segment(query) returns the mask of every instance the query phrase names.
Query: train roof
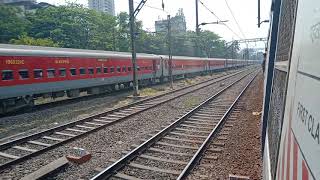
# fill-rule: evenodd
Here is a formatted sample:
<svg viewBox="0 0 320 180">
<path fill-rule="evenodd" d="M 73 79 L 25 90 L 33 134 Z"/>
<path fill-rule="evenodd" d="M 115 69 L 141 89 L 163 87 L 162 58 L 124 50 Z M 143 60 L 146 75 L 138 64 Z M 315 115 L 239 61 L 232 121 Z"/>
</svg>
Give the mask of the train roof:
<svg viewBox="0 0 320 180">
<path fill-rule="evenodd" d="M 59 57 L 77 57 L 106 58 L 111 57 L 116 58 L 131 57 L 131 53 L 125 52 L 108 51 L 96 50 L 75 49 L 71 48 L 60 48 L 50 47 L 36 46 L 20 45 L 4 44 L 0 44 L 0 55 L 9 56 L 13 54 L 17 56 L 31 56 L 38 55 L 42 56 Z M 137 53 L 137 57 L 142 58 L 160 58 L 156 55 L 152 54 Z"/>
<path fill-rule="evenodd" d="M 12 56 L 13 54 L 16 56 L 33 56 L 38 55 L 36 56 L 57 57 L 77 57 L 100 58 L 131 58 L 131 53 L 127 52 L 108 51 L 96 50 L 77 49 L 69 48 L 60 48 L 50 47 L 36 46 L 20 45 L 4 44 L 0 44 L 0 56 Z M 177 56 L 173 56 L 173 59 L 178 60 L 198 60 L 202 61 L 221 60 L 221 61 L 228 60 L 232 59 L 216 58 L 203 58 L 197 57 Z M 137 58 L 150 59 L 160 59 L 158 58 L 168 59 L 168 55 L 157 55 L 153 54 L 137 53 Z M 243 61 L 238 59 L 234 59 L 232 60 Z"/>
<path fill-rule="evenodd" d="M 232 61 L 230 60 L 235 61 L 254 61 L 256 60 L 251 60 L 235 59 L 219 58 L 210 58 L 196 57 L 180 56 L 173 56 L 172 58 L 175 60 L 193 60 L 208 61 L 223 61 L 227 60 L 227 61 L 229 60 Z M 168 55 L 158 55 L 161 57 L 165 59 L 169 59 Z"/>
<path fill-rule="evenodd" d="M 123 57 L 127 58 L 131 58 L 132 54 L 129 52 L 105 51 L 99 50 L 75 49 L 71 48 L 60 48 L 50 47 L 36 46 L 20 45 L 4 44 L 0 44 L 0 55 L 10 55 L 14 54 L 18 56 L 33 56 L 35 55 L 55 57 L 83 57 L 102 58 L 106 58 L 110 57 L 117 58 L 123 58 Z M 140 53 L 137 53 L 137 57 L 142 58 L 155 58 L 157 59 L 161 57 L 165 59 L 169 59 L 167 55 L 160 55 Z M 205 60 L 205 58 L 192 57 L 174 56 L 174 59 L 189 60 L 187 59 L 198 60 Z"/>
</svg>

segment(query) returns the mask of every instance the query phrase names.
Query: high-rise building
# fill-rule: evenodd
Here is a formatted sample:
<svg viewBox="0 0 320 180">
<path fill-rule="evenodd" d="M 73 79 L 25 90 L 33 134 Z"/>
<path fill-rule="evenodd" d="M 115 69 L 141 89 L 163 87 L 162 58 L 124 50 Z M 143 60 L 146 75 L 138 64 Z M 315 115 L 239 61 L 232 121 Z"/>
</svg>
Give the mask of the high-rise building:
<svg viewBox="0 0 320 180">
<path fill-rule="evenodd" d="M 95 10 L 104 12 L 109 13 L 109 14 L 114 16 L 115 14 L 115 7 L 114 0 L 89 0 L 88 3 L 90 9 L 94 9 Z"/>
<path fill-rule="evenodd" d="M 0 4 L 2 4 L 15 3 L 20 2 L 31 2 L 36 3 L 36 0 L 0 0 Z"/>
<path fill-rule="evenodd" d="M 185 17 L 183 11 L 183 9 L 179 9 L 178 13 L 173 17 L 171 19 L 171 31 L 174 33 L 185 33 L 187 28 L 186 27 L 186 22 Z M 156 32 L 167 32 L 168 22 L 166 19 L 164 20 L 155 21 L 155 28 Z"/>
</svg>

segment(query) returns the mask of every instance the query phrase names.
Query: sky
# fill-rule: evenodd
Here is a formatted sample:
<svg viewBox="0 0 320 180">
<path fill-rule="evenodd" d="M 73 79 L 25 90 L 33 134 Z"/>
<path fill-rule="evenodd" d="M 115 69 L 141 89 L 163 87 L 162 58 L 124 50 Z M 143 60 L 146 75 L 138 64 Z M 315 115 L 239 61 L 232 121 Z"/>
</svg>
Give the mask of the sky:
<svg viewBox="0 0 320 180">
<path fill-rule="evenodd" d="M 257 28 L 257 0 L 199 0 L 199 19 L 199 23 L 206 22 L 213 22 L 219 20 L 210 12 L 211 11 L 215 14 L 222 20 L 229 20 L 226 24 L 227 26 L 221 24 L 217 24 L 201 26 L 201 29 L 213 31 L 227 41 L 239 39 L 250 38 L 267 37 L 269 27 L 268 23 L 261 24 L 261 28 Z M 136 18 L 143 22 L 144 29 L 150 31 L 154 31 L 154 21 L 161 19 L 166 19 L 169 13 L 172 17 L 177 13 L 179 8 L 183 8 L 183 11 L 186 17 L 187 27 L 188 30 L 195 30 L 195 0 L 163 0 L 165 5 L 165 11 L 160 10 L 161 8 L 162 0 L 148 0 L 146 4 Z M 261 0 L 261 20 L 265 20 L 269 19 L 269 15 L 271 4 L 271 0 Z M 128 12 L 128 0 L 115 0 L 116 15 L 117 13 L 124 11 Z M 36 0 L 39 2 L 47 2 L 56 5 L 61 5 L 65 4 L 65 0 Z M 67 0 L 70 2 L 75 2 L 87 6 L 88 0 Z M 264 43 L 250 43 L 248 47 L 264 47 Z M 135 0 L 135 6 L 137 6 L 140 0 Z M 228 4 L 235 18 L 234 19 L 227 5 Z M 201 1 L 210 11 L 209 11 L 200 3 Z M 237 25 L 238 22 L 239 28 Z"/>
</svg>

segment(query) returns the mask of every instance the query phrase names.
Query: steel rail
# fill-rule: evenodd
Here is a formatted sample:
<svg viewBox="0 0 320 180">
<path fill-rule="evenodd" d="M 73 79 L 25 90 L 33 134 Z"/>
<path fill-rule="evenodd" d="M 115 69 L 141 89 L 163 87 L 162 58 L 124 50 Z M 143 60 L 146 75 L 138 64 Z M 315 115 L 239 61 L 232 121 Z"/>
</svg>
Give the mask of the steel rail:
<svg viewBox="0 0 320 180">
<path fill-rule="evenodd" d="M 102 94 L 83 95 L 80 96 L 75 98 L 70 98 L 56 101 L 43 103 L 35 104 L 36 105 L 32 108 L 37 108 L 31 112 L 35 112 L 40 110 L 47 109 L 55 107 L 66 104 L 70 104 L 75 102 L 88 100 L 102 96 L 110 96 L 115 95 L 121 92 L 127 92 L 130 88 L 131 87 L 126 87 L 126 88 L 116 91 L 101 93 Z M 12 116 L 14 112 L 15 113 L 17 113 L 13 115 L 21 114 L 22 114 L 27 111 L 21 109 L 20 110 L 14 111 L 9 112 L 5 114 L 0 114 L 0 118 L 7 117 L 9 117 Z M 149 85 L 147 85 L 151 87 L 157 85 L 158 85 L 162 83 L 156 83 L 158 84 Z M 211 80 L 206 80 L 202 82 L 199 83 L 204 83 L 209 81 Z M 167 83 L 169 82 L 164 82 L 163 84 Z M 218 78 L 222 76 L 217 77 Z M 219 71 L 222 72 L 224 71 Z M 194 85 L 189 85 L 192 86 Z M 181 89 L 176 89 L 179 90 Z M 1 142 L 1 138 L 0 140 Z"/>
<path fill-rule="evenodd" d="M 102 116 L 106 116 L 108 114 L 130 108 L 148 101 L 152 100 L 184 90 L 199 85 L 204 84 L 208 82 L 213 81 L 213 82 L 208 84 L 204 86 L 187 92 L 171 98 L 144 109 L 140 111 L 135 112 L 124 117 L 109 123 L 103 125 L 96 128 L 75 136 L 56 143 L 44 148 L 12 160 L 0 165 L 0 169 L 4 169 L 13 165 L 21 162 L 25 160 L 43 153 L 71 141 L 89 134 L 122 121 L 123 120 L 135 115 L 152 108 L 180 97 L 198 90 L 206 86 L 209 86 L 237 75 L 251 69 L 245 69 L 245 70 L 224 76 L 222 76 L 203 82 L 198 83 L 193 85 L 178 89 L 174 91 L 170 91 L 169 93 L 160 94 L 160 95 L 141 100 L 121 107 L 112 109 L 108 111 L 101 113 L 85 118 L 78 120 L 56 127 L 37 133 L 24 137 L 4 143 L 0 144 L 0 151 L 12 148 L 13 146 L 24 143 L 30 140 L 38 139 L 45 135 L 49 135 L 55 132 L 84 123 L 84 122 L 89 121 L 95 118 L 98 118 Z"/>
<path fill-rule="evenodd" d="M 59 130 L 60 128 L 64 128 L 66 127 L 75 125 L 75 123 L 80 123 L 89 119 L 98 118 L 96 117 L 100 116 L 125 109 L 126 109 L 132 106 L 136 105 L 158 98 L 175 93 L 195 86 L 219 79 L 220 78 L 225 78 L 218 81 L 221 81 L 225 79 L 236 75 L 246 71 L 247 70 L 242 70 L 244 71 L 237 72 L 233 74 L 229 74 L 225 76 L 220 76 L 216 78 L 208 80 L 198 83 L 172 91 L 162 94 L 148 98 L 137 101 L 126 105 L 108 110 L 104 112 L 100 113 L 84 118 L 71 122 L 52 128 L 36 133 L 17 139 L 6 142 L 0 144 L 0 150 L 3 150 L 13 145 L 13 143 L 20 143 L 26 140 L 27 139 L 31 139 L 34 137 L 44 135 L 48 133 L 50 133 L 54 130 Z M 212 82 L 215 83 L 217 82 Z"/>
<path fill-rule="evenodd" d="M 218 130 L 220 129 L 227 119 L 227 118 L 232 111 L 232 110 L 239 101 L 242 96 L 256 77 L 259 74 L 257 73 L 250 81 L 245 87 L 234 101 L 227 111 L 219 121 L 217 125 L 214 128 L 206 139 L 194 155 L 177 179 L 179 180 L 183 179 L 187 179 L 186 178 L 197 164 L 200 160 L 203 154 L 209 146 L 213 138 L 217 133 Z"/>
<path fill-rule="evenodd" d="M 199 105 L 194 108 L 185 114 L 158 133 L 131 151 L 123 157 L 117 161 L 92 178 L 91 180 L 102 180 L 110 178 L 110 177 L 139 155 L 150 147 L 157 142 L 169 132 L 175 128 L 180 124 L 186 119 L 193 115 L 198 110 L 209 103 L 210 102 L 215 99 L 221 94 L 234 85 L 244 78 L 253 73 L 254 72 L 250 72 L 232 83 L 210 97 Z"/>
</svg>

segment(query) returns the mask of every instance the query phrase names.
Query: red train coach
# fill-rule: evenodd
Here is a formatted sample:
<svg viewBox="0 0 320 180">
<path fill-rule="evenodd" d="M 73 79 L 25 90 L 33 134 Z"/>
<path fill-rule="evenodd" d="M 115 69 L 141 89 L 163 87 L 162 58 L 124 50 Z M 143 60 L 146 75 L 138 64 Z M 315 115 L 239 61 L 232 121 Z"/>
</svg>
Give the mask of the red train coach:
<svg viewBox="0 0 320 180">
<path fill-rule="evenodd" d="M 0 44 L 0 72 L 1 76 L 0 83 L 0 113 L 4 113 L 10 111 L 26 106 L 33 106 L 34 100 L 39 97 L 50 97 L 54 98 L 64 96 L 65 94 L 69 97 L 78 97 L 83 90 L 89 94 L 97 94 L 132 86 L 132 71 L 131 54 L 129 53 L 74 49 L 24 46 Z M 146 84 L 157 82 L 166 79 L 168 75 L 168 64 L 167 57 L 148 54 L 137 54 L 138 75 L 139 83 Z M 173 75 L 178 76 L 192 74 L 197 74 L 214 70 L 225 68 L 227 60 L 223 59 L 193 58 L 195 57 L 173 57 Z M 236 64 L 231 65 L 236 67 Z"/>
<path fill-rule="evenodd" d="M 132 75 L 131 56 L 126 53 L 118 53 L 99 51 L 75 51 L 68 49 L 44 48 L 35 48 L 27 47 L 23 49 L 20 45 L 18 49 L 14 46 L 7 46 L 0 49 L 0 69 L 1 73 L 0 86 L 0 104 L 1 102 L 0 112 L 8 111 L 11 107 L 18 108 L 27 104 L 32 106 L 35 98 L 40 96 L 57 98 L 66 94 L 70 97 L 75 97 L 79 96 L 80 92 L 84 90 L 91 94 L 96 94 L 129 86 L 132 81 Z M 155 78 L 155 73 L 159 59 L 152 55 L 138 55 L 138 73 L 141 80 Z"/>
</svg>

